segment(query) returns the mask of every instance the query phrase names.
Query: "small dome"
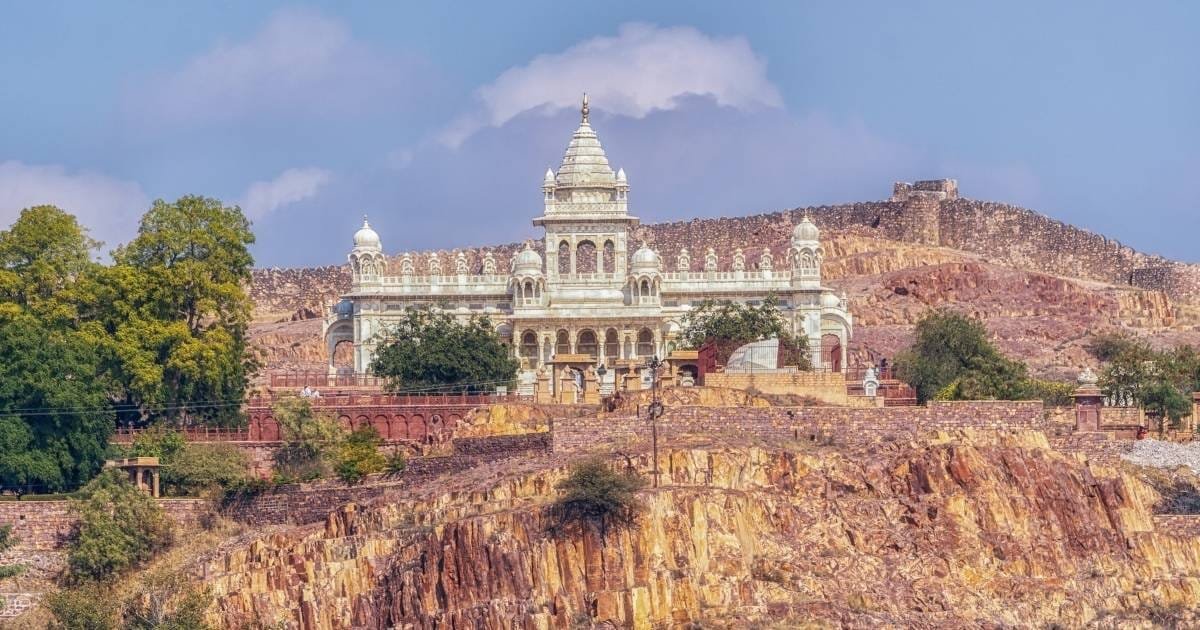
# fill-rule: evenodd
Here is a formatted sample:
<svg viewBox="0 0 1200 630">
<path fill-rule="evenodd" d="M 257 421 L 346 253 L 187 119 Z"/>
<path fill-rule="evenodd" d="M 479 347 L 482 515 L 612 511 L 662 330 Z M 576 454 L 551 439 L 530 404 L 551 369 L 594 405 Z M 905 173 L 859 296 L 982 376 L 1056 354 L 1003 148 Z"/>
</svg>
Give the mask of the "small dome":
<svg viewBox="0 0 1200 630">
<path fill-rule="evenodd" d="M 820 236 L 820 232 L 816 225 L 805 215 L 800 222 L 795 227 L 793 231 L 793 241 L 818 241 Z"/>
<path fill-rule="evenodd" d="M 823 307 L 835 308 L 841 306 L 841 300 L 837 295 L 831 292 L 822 293 L 821 299 L 821 303 Z"/>
<path fill-rule="evenodd" d="M 379 235 L 370 226 L 364 215 L 363 225 L 354 235 L 354 246 L 357 248 L 370 248 L 381 249 L 381 241 Z"/>
<path fill-rule="evenodd" d="M 632 258 L 632 266 L 634 270 L 658 270 L 660 266 L 660 259 L 658 254 L 643 242 L 642 246 L 635 252 Z"/>
<path fill-rule="evenodd" d="M 542 258 L 536 251 L 532 249 L 529 243 L 526 243 L 525 248 L 518 255 L 515 262 L 514 271 L 520 273 L 541 273 L 543 262 Z"/>
<path fill-rule="evenodd" d="M 553 171 L 549 168 L 547 168 L 544 178 L 544 184 L 554 185 L 555 181 L 555 175 Z"/>
<path fill-rule="evenodd" d="M 627 177 L 625 172 L 623 168 L 619 168 L 617 175 L 617 181 L 623 183 L 627 182 Z"/>
</svg>

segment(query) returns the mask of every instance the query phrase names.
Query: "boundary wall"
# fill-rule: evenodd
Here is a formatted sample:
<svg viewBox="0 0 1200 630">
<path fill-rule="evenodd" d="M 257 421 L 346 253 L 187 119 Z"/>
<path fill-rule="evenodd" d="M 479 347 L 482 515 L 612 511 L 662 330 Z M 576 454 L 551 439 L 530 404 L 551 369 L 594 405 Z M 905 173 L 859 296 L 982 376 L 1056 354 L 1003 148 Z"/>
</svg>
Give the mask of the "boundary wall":
<svg viewBox="0 0 1200 630">
<path fill-rule="evenodd" d="M 1062 426 L 1049 420 L 1040 401 L 985 401 L 935 402 L 923 407 L 852 408 L 848 407 L 686 407 L 671 409 L 657 422 L 660 437 L 695 435 L 722 437 L 744 436 L 770 441 L 795 440 L 814 440 L 830 437 L 849 443 L 869 443 L 888 438 L 915 437 L 922 433 L 963 429 L 1029 429 L 1052 434 Z M 649 442 L 651 433 L 649 419 L 627 416 L 596 416 L 556 419 L 552 431 L 554 452 L 573 452 L 626 447 Z"/>
</svg>

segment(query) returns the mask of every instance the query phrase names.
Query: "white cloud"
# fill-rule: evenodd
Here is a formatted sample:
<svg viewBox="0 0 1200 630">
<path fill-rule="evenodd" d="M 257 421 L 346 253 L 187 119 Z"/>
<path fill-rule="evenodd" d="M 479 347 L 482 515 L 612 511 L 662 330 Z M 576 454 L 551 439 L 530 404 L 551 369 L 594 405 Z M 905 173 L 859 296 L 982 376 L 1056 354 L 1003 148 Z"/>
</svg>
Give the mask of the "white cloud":
<svg viewBox="0 0 1200 630">
<path fill-rule="evenodd" d="M 16 220 L 22 209 L 36 205 L 48 204 L 56 206 L 76 216 L 81 224 L 88 228 L 92 237 L 105 243 L 108 250 L 135 235 L 139 218 L 150 205 L 148 197 L 137 183 L 117 179 L 88 171 L 70 172 L 60 165 L 31 165 L 11 160 L 0 163 L 0 219 L 6 227 Z"/>
<path fill-rule="evenodd" d="M 448 146 L 456 146 L 485 126 L 501 126 L 523 112 L 537 110 L 549 114 L 579 105 L 580 93 L 587 91 L 594 108 L 639 119 L 654 111 L 675 109 L 684 97 L 697 95 L 711 97 L 717 104 L 744 110 L 783 105 L 778 89 L 766 78 L 766 63 L 742 37 L 714 38 L 688 26 L 663 28 L 641 23 L 622 24 L 616 36 L 591 38 L 560 53 L 537 56 L 525 66 L 511 68 L 477 91 L 482 110 L 462 115 L 443 131 L 440 138 Z"/>
<path fill-rule="evenodd" d="M 309 167 L 288 169 L 272 180 L 255 182 L 250 185 L 239 204 L 248 218 L 258 220 L 287 205 L 315 196 L 321 188 L 331 181 L 333 174 L 322 168 Z"/>
<path fill-rule="evenodd" d="M 130 95 L 129 107 L 135 115 L 162 122 L 227 120 L 266 110 L 276 113 L 318 112 L 353 113 L 365 107 L 394 106 L 407 70 L 413 66 L 412 62 L 379 54 L 355 39 L 344 22 L 307 9 L 283 9 L 273 14 L 261 30 L 243 42 L 221 41 L 210 50 L 189 60 L 181 69 L 157 77 Z"/>
</svg>

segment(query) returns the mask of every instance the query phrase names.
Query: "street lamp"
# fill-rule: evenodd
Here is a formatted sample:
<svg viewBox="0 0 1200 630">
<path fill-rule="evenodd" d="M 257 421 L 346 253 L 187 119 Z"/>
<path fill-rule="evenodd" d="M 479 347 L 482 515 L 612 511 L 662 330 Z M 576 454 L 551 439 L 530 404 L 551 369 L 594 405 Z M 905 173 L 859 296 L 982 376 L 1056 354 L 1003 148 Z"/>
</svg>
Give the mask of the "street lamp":
<svg viewBox="0 0 1200 630">
<path fill-rule="evenodd" d="M 653 480 L 653 487 L 658 487 L 659 483 L 657 432 L 657 418 L 663 415 L 664 407 L 658 396 L 658 384 L 657 373 L 663 363 L 655 354 L 647 361 L 646 366 L 650 371 L 651 381 L 652 401 L 648 408 L 648 414 L 651 421 L 652 434 Z"/>
</svg>

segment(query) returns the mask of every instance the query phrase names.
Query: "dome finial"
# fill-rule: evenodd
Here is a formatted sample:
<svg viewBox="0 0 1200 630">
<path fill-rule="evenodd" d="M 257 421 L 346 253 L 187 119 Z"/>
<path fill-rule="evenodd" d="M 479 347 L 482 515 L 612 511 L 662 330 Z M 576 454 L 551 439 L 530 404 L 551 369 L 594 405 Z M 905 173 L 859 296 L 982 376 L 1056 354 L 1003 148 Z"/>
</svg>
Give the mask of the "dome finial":
<svg viewBox="0 0 1200 630">
<path fill-rule="evenodd" d="M 583 124 L 589 124 L 589 106 L 588 95 L 584 91 L 582 99 L 582 105 L 581 109 L 582 121 Z"/>
<path fill-rule="evenodd" d="M 363 227 L 369 227 L 368 218 L 368 217 L 365 213 L 363 216 Z"/>
</svg>

